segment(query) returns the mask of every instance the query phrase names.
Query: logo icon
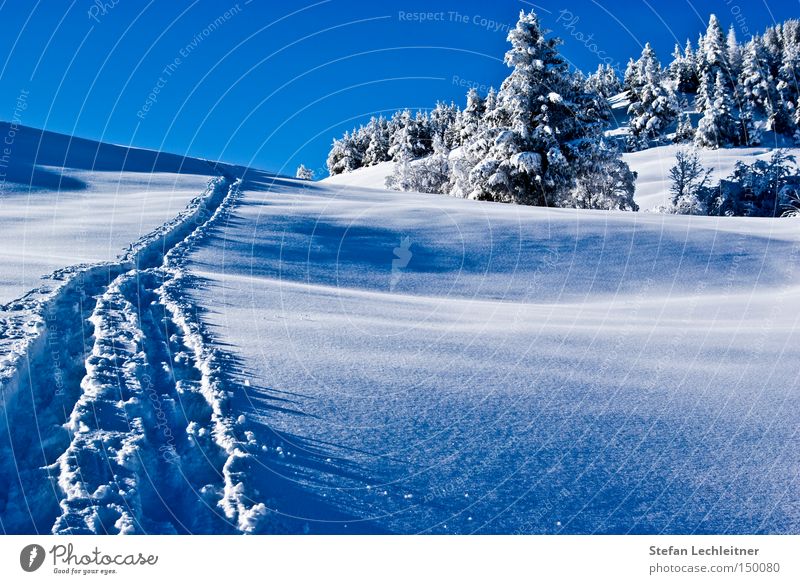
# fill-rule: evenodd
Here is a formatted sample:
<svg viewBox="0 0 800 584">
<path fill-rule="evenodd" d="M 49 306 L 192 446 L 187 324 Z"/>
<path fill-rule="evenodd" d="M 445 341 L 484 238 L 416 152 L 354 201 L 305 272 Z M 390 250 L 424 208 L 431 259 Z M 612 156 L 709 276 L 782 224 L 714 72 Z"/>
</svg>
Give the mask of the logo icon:
<svg viewBox="0 0 800 584">
<path fill-rule="evenodd" d="M 392 261 L 391 266 L 390 291 L 394 291 L 401 278 L 403 269 L 407 267 L 414 254 L 410 251 L 411 243 L 410 237 L 406 236 L 401 239 L 399 246 L 394 248 L 393 251 L 395 257 Z"/>
<path fill-rule="evenodd" d="M 44 548 L 37 544 L 30 544 L 23 548 L 20 554 L 20 564 L 23 570 L 27 572 L 33 572 L 40 568 L 44 562 L 46 555 Z"/>
</svg>

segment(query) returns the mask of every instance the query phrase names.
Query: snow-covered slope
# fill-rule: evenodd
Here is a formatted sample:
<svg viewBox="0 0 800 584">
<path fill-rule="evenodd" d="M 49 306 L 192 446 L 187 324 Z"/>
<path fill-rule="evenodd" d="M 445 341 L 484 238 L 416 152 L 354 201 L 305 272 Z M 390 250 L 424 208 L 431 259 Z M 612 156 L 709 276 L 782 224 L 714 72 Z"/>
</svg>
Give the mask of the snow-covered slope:
<svg viewBox="0 0 800 584">
<path fill-rule="evenodd" d="M 0 307 L 0 527 L 5 532 L 105 533 L 198 531 L 224 532 L 237 522 L 246 530 L 247 513 L 259 513 L 260 507 L 241 499 L 247 494 L 232 481 L 241 456 L 230 436 L 228 417 L 221 413 L 226 398 L 208 367 L 211 354 L 192 327 L 193 315 L 180 303 L 180 294 L 171 291 L 182 277 L 179 257 L 209 228 L 234 198 L 242 169 L 228 165 L 93 142 L 25 128 L 4 127 L 14 139 L 13 154 L 5 159 L 5 181 L 0 203 L 3 291 L 8 297 L 27 287 L 37 287 Z M 187 424 L 202 435 L 215 436 L 208 447 L 187 452 Z M 200 495 L 193 499 L 183 490 L 174 491 L 175 482 L 188 473 L 193 476 L 186 488 Z M 185 422 L 180 424 L 173 409 L 179 395 Z M 181 362 L 169 370 L 171 351 L 182 352 Z"/>
<path fill-rule="evenodd" d="M 383 162 L 372 166 L 359 168 L 352 172 L 330 176 L 320 181 L 327 184 L 334 185 L 378 189 L 382 190 L 386 188 L 386 180 L 394 171 L 395 163 L 391 162 Z"/>
<path fill-rule="evenodd" d="M 114 260 L 130 244 L 179 212 L 189 201 L 203 190 L 209 177 L 220 174 L 206 161 L 146 150 L 121 147 L 29 128 L 0 123 L 0 135 L 11 136 L 10 152 L 2 161 L 3 180 L 0 184 L 0 304 L 6 303 L 38 285 L 42 276 L 69 265 Z"/>
<path fill-rule="evenodd" d="M 105 533 L 474 533 L 784 533 L 800 529 L 797 499 L 800 333 L 798 326 L 800 231 L 796 220 L 694 217 L 524 207 L 288 179 L 217 165 L 215 178 L 176 215 L 108 261 L 57 271 L 39 288 L 0 311 L 0 527 L 4 532 Z"/>
<path fill-rule="evenodd" d="M 193 253 L 188 268 L 204 284 L 190 291 L 223 349 L 233 354 L 234 406 L 259 441 L 248 482 L 271 497 L 267 506 L 309 532 L 471 533 L 794 532 L 800 524 L 795 495 L 800 456 L 797 449 L 799 332 L 796 312 L 800 234 L 796 221 L 690 217 L 548 209 L 479 203 L 432 195 L 383 192 L 331 185 L 284 181 L 247 186 L 224 228 Z"/>
<path fill-rule="evenodd" d="M 670 196 L 670 185 L 669 170 L 675 163 L 675 155 L 678 150 L 688 146 L 668 145 L 625 154 L 622 157 L 637 174 L 635 200 L 643 211 L 667 204 Z M 737 162 L 741 161 L 748 165 L 758 160 L 769 160 L 774 150 L 764 147 L 749 148 L 698 149 L 697 152 L 701 162 L 705 168 L 712 169 L 711 178 L 715 181 L 727 177 L 732 173 Z M 800 156 L 800 149 L 788 149 L 789 155 Z"/>
</svg>

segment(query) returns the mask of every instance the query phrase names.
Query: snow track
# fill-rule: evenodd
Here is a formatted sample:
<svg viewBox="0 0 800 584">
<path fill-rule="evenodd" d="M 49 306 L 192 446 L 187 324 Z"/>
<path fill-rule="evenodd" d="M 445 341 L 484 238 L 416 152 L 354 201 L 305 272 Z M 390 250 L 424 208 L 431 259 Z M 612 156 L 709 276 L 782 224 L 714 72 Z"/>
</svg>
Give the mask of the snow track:
<svg viewBox="0 0 800 584">
<path fill-rule="evenodd" d="M 41 288 L 4 307 L 3 336 L 11 340 L 0 363 L 2 410 L 0 445 L 3 470 L 0 487 L 0 528 L 7 533 L 138 533 L 247 532 L 256 531 L 269 510 L 243 482 L 253 459 L 245 449 L 257 444 L 245 427 L 243 418 L 232 419 L 219 356 L 207 344 L 207 334 L 181 289 L 191 279 L 182 269 L 183 258 L 228 211 L 238 195 L 240 181 L 222 177 L 210 181 L 208 189 L 179 216 L 134 244 L 118 263 L 76 267 L 53 274 Z M 15 429 L 32 426 L 32 432 L 19 433 Z"/>
</svg>

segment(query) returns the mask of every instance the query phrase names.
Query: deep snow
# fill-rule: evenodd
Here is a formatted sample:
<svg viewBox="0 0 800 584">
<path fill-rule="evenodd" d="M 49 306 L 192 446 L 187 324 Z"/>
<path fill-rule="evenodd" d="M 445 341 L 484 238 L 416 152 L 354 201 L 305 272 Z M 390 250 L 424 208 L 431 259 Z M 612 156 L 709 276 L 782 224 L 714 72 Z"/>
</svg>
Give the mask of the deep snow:
<svg viewBox="0 0 800 584">
<path fill-rule="evenodd" d="M 76 154 L 66 154 L 64 138 L 48 134 L 42 141 L 71 162 L 52 172 L 87 183 L 74 189 L 89 201 L 114 199 L 103 182 L 119 175 L 140 205 L 150 180 L 174 180 L 187 189 L 183 211 L 159 226 L 156 212 L 137 230 L 126 216 L 126 232 L 98 254 L 89 245 L 87 265 L 59 270 L 32 292 L 0 309 L 0 530 L 16 533 L 384 533 L 796 533 L 800 525 L 798 506 L 798 317 L 800 233 L 797 220 L 693 217 L 521 207 L 355 187 L 352 179 L 372 186 L 384 168 L 314 184 L 191 159 L 189 177 L 145 150 L 120 157 L 118 148 L 81 141 Z M 58 245 L 67 248 L 76 218 L 63 207 L 56 216 Z M 660 151 L 639 159 L 656 197 Z M 24 254 L 19 240 L 4 248 L 3 264 L 15 270 Z M 64 196 L 46 175 L 34 191 L 44 202 Z M 90 240 L 105 245 L 108 234 L 97 229 Z M 100 151 L 97 173 L 86 156 Z M 205 167 L 215 179 L 199 181 Z"/>
<path fill-rule="evenodd" d="M 309 532 L 494 533 L 713 533 L 796 532 L 800 522 L 796 504 L 798 395 L 797 268 L 800 236 L 797 221 L 693 217 L 530 208 L 284 180 L 247 187 L 224 229 L 192 255 L 189 267 L 205 285 L 192 291 L 220 345 L 239 358 L 237 409 L 274 441 L 249 479 L 274 495 L 277 512 L 298 518 Z"/>
<path fill-rule="evenodd" d="M 3 177 L 0 183 L 0 303 L 6 303 L 35 287 L 41 277 L 66 266 L 112 260 L 125 251 L 125 247 L 177 214 L 203 189 L 208 179 L 217 174 L 209 162 L 146 150 L 104 144 L 24 127 L 13 129 L 8 123 L 0 123 L 0 135 L 6 136 L 13 131 L 11 153 L 0 169 Z"/>
</svg>

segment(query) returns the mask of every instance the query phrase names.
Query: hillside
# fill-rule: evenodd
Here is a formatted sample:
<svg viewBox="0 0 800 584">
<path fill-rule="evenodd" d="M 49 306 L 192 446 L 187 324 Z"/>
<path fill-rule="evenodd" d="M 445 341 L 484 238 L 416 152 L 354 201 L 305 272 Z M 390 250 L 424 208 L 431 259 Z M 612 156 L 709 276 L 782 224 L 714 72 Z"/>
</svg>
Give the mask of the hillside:
<svg viewBox="0 0 800 584">
<path fill-rule="evenodd" d="M 61 268 L 36 287 L 31 274 L 12 285 L 35 288 L 0 310 L 2 409 L 0 441 L 0 522 L 5 533 L 796 533 L 800 518 L 790 497 L 800 462 L 794 442 L 797 414 L 798 331 L 794 307 L 800 294 L 796 265 L 800 236 L 795 220 L 704 217 L 539 208 L 354 187 L 345 177 L 370 185 L 385 168 L 355 172 L 315 184 L 197 160 L 184 175 L 179 158 L 82 142 L 78 153 L 66 154 L 64 136 L 31 133 L 41 146 L 16 152 L 17 165 L 72 180 L 72 190 L 20 182 L 2 196 L 3 221 L 19 235 L 2 234 L 4 274 L 16 275 L 33 261 L 25 230 L 39 235 L 40 255 Z M 668 153 L 653 152 L 640 162 L 655 199 L 660 185 L 654 160 Z M 14 219 L 34 199 L 41 211 Z M 80 211 L 89 208 L 98 219 L 87 228 Z M 49 245 L 75 253 L 52 259 Z M 67 242 L 86 236 L 85 253 Z M 57 153 L 46 159 L 32 156 L 38 150 Z"/>
<path fill-rule="evenodd" d="M 790 309 L 800 293 L 795 267 L 800 235 L 795 221 L 689 217 L 537 208 L 467 201 L 455 198 L 286 181 L 245 189 L 225 228 L 190 256 L 189 270 L 204 284 L 191 292 L 221 348 L 232 352 L 235 410 L 243 412 L 260 450 L 248 478 L 270 495 L 277 514 L 296 518 L 308 532 L 493 533 L 702 533 L 793 532 L 800 518 L 783 494 L 791 490 L 798 461 L 791 439 L 797 420 L 796 373 L 797 322 Z"/>
</svg>

